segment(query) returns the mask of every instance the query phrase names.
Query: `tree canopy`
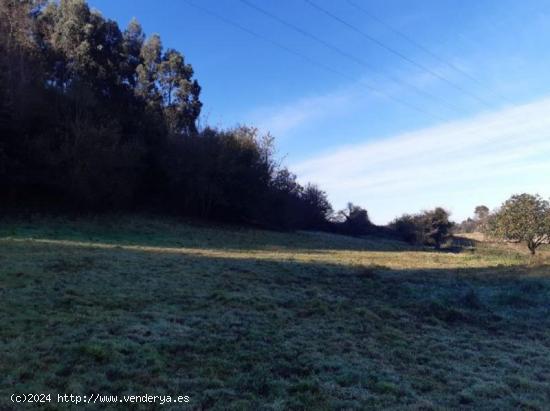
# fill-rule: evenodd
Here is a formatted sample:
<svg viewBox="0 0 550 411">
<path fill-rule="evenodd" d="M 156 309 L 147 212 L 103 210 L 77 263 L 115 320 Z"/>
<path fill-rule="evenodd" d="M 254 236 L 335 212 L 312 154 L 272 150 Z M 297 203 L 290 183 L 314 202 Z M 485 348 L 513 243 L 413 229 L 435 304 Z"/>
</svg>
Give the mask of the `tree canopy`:
<svg viewBox="0 0 550 411">
<path fill-rule="evenodd" d="M 438 249 L 450 238 L 453 224 L 450 220 L 450 213 L 441 207 L 436 207 L 435 209 L 424 211 L 418 214 L 412 215 L 406 214 L 394 220 L 389 226 L 404 240 L 411 243 L 415 243 L 431 245 Z"/>
<path fill-rule="evenodd" d="M 500 208 L 494 215 L 491 220 L 491 232 L 495 235 L 510 240 L 525 242 L 532 255 L 534 255 L 538 247 L 542 244 L 550 240 L 550 205 L 548 201 L 543 199 L 538 195 L 524 194 L 514 195 L 504 202 Z"/>
<path fill-rule="evenodd" d="M 332 209 L 325 193 L 313 184 L 300 185 L 294 175 L 275 161 L 273 138 L 252 127 L 240 126 L 226 130 L 207 127 L 200 130 L 197 124 L 201 112 L 200 87 L 192 67 L 180 51 L 165 47 L 159 34 L 147 36 L 135 18 L 123 30 L 113 21 L 92 10 L 84 0 L 61 0 L 57 3 L 38 0 L 0 0 L 0 185 L 1 205 L 17 207 L 30 206 L 83 210 L 117 210 L 140 209 L 228 221 L 243 222 L 277 228 L 326 228 Z"/>
</svg>

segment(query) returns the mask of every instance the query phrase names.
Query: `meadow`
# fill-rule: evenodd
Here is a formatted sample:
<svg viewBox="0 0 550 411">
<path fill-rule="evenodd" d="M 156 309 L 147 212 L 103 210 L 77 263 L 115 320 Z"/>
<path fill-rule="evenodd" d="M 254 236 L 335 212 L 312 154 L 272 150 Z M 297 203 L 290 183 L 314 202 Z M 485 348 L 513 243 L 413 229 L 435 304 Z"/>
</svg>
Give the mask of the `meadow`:
<svg viewBox="0 0 550 411">
<path fill-rule="evenodd" d="M 226 226 L 205 225 L 174 219 L 147 217 L 117 217 L 61 218 L 35 216 L 24 219 L 0 219 L 0 409 L 25 409 L 8 401 L 11 392 L 137 395 L 188 395 L 191 401 L 184 406 L 163 405 L 160 409 L 298 410 L 361 409 L 546 409 L 550 401 L 550 282 L 548 272 L 550 250 L 546 246 L 532 259 L 524 246 L 476 240 L 460 241 L 458 246 L 439 251 L 374 237 L 357 238 L 314 232 L 284 233 Z M 51 404 L 44 409 L 80 409 L 84 406 Z M 150 409 L 150 405 L 123 405 L 115 409 Z"/>
</svg>

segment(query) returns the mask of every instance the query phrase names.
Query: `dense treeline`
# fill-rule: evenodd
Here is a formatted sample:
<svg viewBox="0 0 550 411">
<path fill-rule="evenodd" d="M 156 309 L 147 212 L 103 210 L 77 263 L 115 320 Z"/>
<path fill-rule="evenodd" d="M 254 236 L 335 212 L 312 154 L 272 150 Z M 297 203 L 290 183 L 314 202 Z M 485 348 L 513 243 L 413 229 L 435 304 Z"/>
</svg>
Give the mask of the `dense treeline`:
<svg viewBox="0 0 550 411">
<path fill-rule="evenodd" d="M 33 0 L 0 0 L 0 181 L 3 205 L 54 207 L 94 210 L 120 210 L 140 208 L 206 218 L 252 223 L 277 228 L 327 228 L 332 209 L 324 193 L 314 185 L 301 186 L 294 175 L 274 161 L 272 137 L 259 135 L 257 129 L 246 127 L 224 130 L 209 128 L 197 129 L 197 122 L 201 111 L 200 88 L 191 66 L 179 51 L 164 48 L 158 34 L 146 37 L 138 21 L 132 21 L 124 31 L 115 22 L 90 9 L 84 0 L 63 0 L 56 2 Z"/>
<path fill-rule="evenodd" d="M 308 229 L 327 230 L 350 235 L 378 234 L 402 237 L 410 241 L 439 245 L 447 238 L 448 218 L 437 209 L 428 214 L 397 222 L 391 228 L 373 226 L 365 209 L 350 203 L 344 210 L 334 213 L 325 193 L 313 184 L 300 185 L 295 175 L 275 161 L 273 139 L 270 135 L 260 135 L 257 129 L 243 126 L 227 130 L 196 126 L 201 112 L 200 87 L 191 66 L 179 51 L 164 47 L 158 34 L 146 37 L 139 23 L 133 20 L 124 31 L 113 21 L 90 9 L 84 0 L 0 0 L 0 206 L 97 211 L 143 210 L 257 225 L 279 229 Z"/>
</svg>

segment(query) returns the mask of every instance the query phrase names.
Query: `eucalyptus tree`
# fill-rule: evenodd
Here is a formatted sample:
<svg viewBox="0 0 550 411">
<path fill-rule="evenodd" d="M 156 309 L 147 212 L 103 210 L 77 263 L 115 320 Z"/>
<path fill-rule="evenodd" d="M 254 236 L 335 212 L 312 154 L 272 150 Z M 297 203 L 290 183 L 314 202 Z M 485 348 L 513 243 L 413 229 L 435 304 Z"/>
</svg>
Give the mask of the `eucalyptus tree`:
<svg viewBox="0 0 550 411">
<path fill-rule="evenodd" d="M 168 128 L 172 134 L 181 135 L 185 135 L 196 132 L 196 122 L 197 118 L 200 113 L 201 104 L 199 100 L 200 88 L 196 80 L 192 80 L 193 70 L 190 65 L 185 63 L 184 57 L 179 51 L 172 49 L 168 49 L 163 55 L 162 60 L 158 68 L 158 78 L 165 116 Z"/>
</svg>

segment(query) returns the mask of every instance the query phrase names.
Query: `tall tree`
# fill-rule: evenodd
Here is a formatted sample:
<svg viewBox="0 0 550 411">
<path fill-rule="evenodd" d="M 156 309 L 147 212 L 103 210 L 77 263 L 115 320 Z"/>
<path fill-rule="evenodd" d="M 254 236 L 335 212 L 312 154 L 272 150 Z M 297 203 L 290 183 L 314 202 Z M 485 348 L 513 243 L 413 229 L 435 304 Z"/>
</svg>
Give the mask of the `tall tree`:
<svg viewBox="0 0 550 411">
<path fill-rule="evenodd" d="M 132 20 L 122 34 L 117 24 L 91 9 L 84 0 L 0 0 L 0 197 L 9 199 L 12 205 L 39 204 L 118 210 L 132 205 L 202 217 L 259 224 L 276 228 L 325 228 L 331 208 L 324 192 L 312 185 L 302 187 L 291 173 L 274 160 L 273 139 L 252 127 L 238 127 L 227 130 L 206 128 L 198 132 L 197 123 L 201 108 L 199 83 L 193 78 L 193 70 L 179 51 L 169 49 L 164 52 L 160 37 L 156 34 L 146 39 L 139 22 Z"/>
<path fill-rule="evenodd" d="M 480 205 L 475 207 L 474 214 L 476 219 L 480 221 L 486 220 L 488 216 L 490 211 L 488 207 L 484 205 Z"/>
<path fill-rule="evenodd" d="M 187 134 L 196 132 L 195 124 L 200 111 L 201 106 L 199 100 L 200 88 L 197 82 L 192 80 L 193 72 L 192 67 L 185 63 L 183 55 L 179 52 L 173 49 L 168 49 L 164 54 L 159 69 L 159 75 L 158 79 L 162 96 L 165 115 L 168 127 L 172 134 Z"/>
<path fill-rule="evenodd" d="M 304 204 L 305 208 L 304 218 L 305 228 L 318 229 L 325 227 L 328 220 L 332 214 L 333 210 L 325 192 L 320 189 L 317 185 L 311 183 L 306 185 L 302 192 L 301 199 Z"/>
<path fill-rule="evenodd" d="M 140 52 L 141 63 L 136 67 L 137 78 L 136 93 L 146 101 L 149 106 L 155 109 L 160 109 L 162 98 L 157 86 L 158 81 L 162 55 L 162 43 L 159 35 L 154 34 L 143 43 Z"/>
<path fill-rule="evenodd" d="M 137 68 L 141 62 L 141 51 L 145 38 L 141 24 L 134 18 L 129 23 L 123 34 L 123 47 L 126 58 L 121 67 L 125 80 L 133 87 L 135 87 L 137 80 L 137 74 L 136 72 Z"/>
</svg>

